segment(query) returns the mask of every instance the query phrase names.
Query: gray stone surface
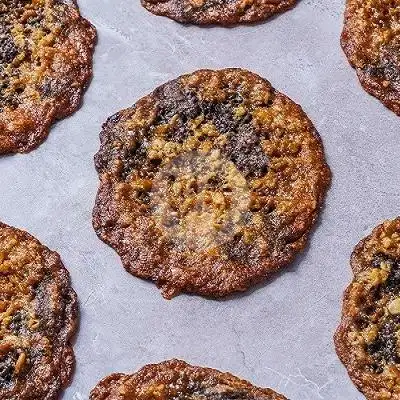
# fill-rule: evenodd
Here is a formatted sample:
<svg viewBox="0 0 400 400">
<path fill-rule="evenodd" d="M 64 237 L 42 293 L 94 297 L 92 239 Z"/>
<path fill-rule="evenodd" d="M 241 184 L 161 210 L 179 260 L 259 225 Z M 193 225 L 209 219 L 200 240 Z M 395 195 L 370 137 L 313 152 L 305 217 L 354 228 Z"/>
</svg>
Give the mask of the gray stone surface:
<svg viewBox="0 0 400 400">
<path fill-rule="evenodd" d="M 99 40 L 95 56 L 95 75 L 80 111 L 55 125 L 48 140 L 37 150 L 29 154 L 0 158 L 0 219 L 7 223 L 27 230 L 61 255 L 72 276 L 80 300 L 81 324 L 75 347 L 77 368 L 73 383 L 65 393 L 63 399 L 86 400 L 90 390 L 100 378 L 114 371 L 133 371 L 145 364 L 175 357 L 182 358 L 192 363 L 230 371 L 259 385 L 273 387 L 293 400 L 344 399 L 363 399 L 352 384 L 334 352 L 332 336 L 339 319 L 342 292 L 350 279 L 349 256 L 354 245 L 378 223 L 399 213 L 399 135 L 400 119 L 363 91 L 339 46 L 343 7 L 342 0 L 301 0 L 295 9 L 265 23 L 229 29 L 183 26 L 164 18 L 154 16 L 141 8 L 138 0 L 80 0 L 82 12 L 98 28 Z M 182 295 L 171 301 L 164 300 L 153 284 L 135 278 L 125 273 L 114 251 L 98 240 L 91 226 L 91 212 L 98 183 L 92 159 L 99 146 L 98 135 L 101 125 L 109 115 L 131 104 L 160 84 L 183 73 L 206 67 L 220 68 L 229 66 L 247 68 L 270 80 L 275 87 L 303 106 L 321 134 L 334 178 L 324 211 L 308 248 L 294 265 L 271 281 L 245 294 L 222 301 L 212 301 L 193 296 Z"/>
</svg>

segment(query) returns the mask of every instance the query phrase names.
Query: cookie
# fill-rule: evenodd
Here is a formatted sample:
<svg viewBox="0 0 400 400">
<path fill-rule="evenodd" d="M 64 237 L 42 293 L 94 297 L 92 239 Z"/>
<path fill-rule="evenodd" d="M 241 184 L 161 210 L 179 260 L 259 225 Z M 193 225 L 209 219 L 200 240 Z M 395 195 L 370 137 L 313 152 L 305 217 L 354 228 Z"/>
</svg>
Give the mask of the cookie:
<svg viewBox="0 0 400 400">
<path fill-rule="evenodd" d="M 259 388 L 228 373 L 223 373 L 214 369 L 192 366 L 180 360 L 171 360 L 157 364 L 148 365 L 132 375 L 114 374 L 102 380 L 90 394 L 90 400 L 126 400 L 130 399 L 145 400 L 149 399 L 158 400 L 194 400 L 198 399 L 217 400 L 286 400 L 283 396 L 276 393 L 270 389 Z"/>
<path fill-rule="evenodd" d="M 76 295 L 70 285 L 69 274 L 62 264 L 57 253 L 51 251 L 27 233 L 0 223 L 0 394 L 0 398 L 6 400 L 49 400 L 58 399 L 61 389 L 68 385 L 72 375 L 74 366 L 74 357 L 71 341 L 76 329 L 77 321 L 77 302 Z"/>
<path fill-rule="evenodd" d="M 200 24 L 198 25 L 208 24 L 229 25 L 241 23 L 247 23 L 263 21 L 276 14 L 284 12 L 294 6 L 297 0 L 141 0 L 142 5 L 153 14 L 165 16 L 182 23 Z"/>
<path fill-rule="evenodd" d="M 344 295 L 342 320 L 335 336 L 336 349 L 339 356 L 354 383 L 369 400 L 400 399 L 400 393 L 400 293 L 400 217 L 392 221 L 388 221 L 376 228 L 372 234 L 358 244 L 353 253 L 351 260 L 354 278 Z"/>
<path fill-rule="evenodd" d="M 30 151 L 42 143 L 47 136 L 52 123 L 73 113 L 79 106 L 84 91 L 92 75 L 92 55 L 96 37 L 95 30 L 90 23 L 81 17 L 77 6 L 73 0 L 3 0 L 0 5 L 0 154 Z"/>
<path fill-rule="evenodd" d="M 300 107 L 284 95 L 273 89 L 270 83 L 253 73 L 238 69 L 227 69 L 219 71 L 201 70 L 166 83 L 131 107 L 112 116 L 103 126 L 100 149 L 94 160 L 101 181 L 94 211 L 94 227 L 99 237 L 118 252 L 126 269 L 134 275 L 156 282 L 165 297 L 170 298 L 182 291 L 214 297 L 220 297 L 236 291 L 243 291 L 292 261 L 296 253 L 303 249 L 322 202 L 330 180 L 330 173 L 326 163 L 320 138 L 312 124 Z"/>
<path fill-rule="evenodd" d="M 400 0 L 347 0 L 344 27 L 341 39 L 342 46 L 351 65 L 355 68 L 360 81 L 365 90 L 377 98 L 387 107 L 400 116 Z"/>
</svg>

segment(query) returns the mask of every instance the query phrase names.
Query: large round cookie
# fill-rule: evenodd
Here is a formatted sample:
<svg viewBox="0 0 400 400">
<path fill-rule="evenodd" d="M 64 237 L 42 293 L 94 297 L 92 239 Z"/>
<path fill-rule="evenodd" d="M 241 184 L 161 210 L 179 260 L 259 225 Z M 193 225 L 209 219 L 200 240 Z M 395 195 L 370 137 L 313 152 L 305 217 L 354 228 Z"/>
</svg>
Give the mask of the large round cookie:
<svg viewBox="0 0 400 400">
<path fill-rule="evenodd" d="M 51 124 L 56 120 L 67 116 L 78 108 L 83 92 L 92 76 L 92 55 L 95 42 L 95 29 L 80 15 L 74 0 L 3 0 L 0 4 L 0 154 L 20 152 L 27 152 L 41 144 L 48 134 Z"/>
<path fill-rule="evenodd" d="M 356 70 L 361 83 L 365 90 L 377 98 L 396 114 L 400 115 L 400 0 L 347 0 L 344 29 L 342 34 L 341 43 L 350 63 Z"/>
<path fill-rule="evenodd" d="M 73 372 L 74 356 L 70 341 L 76 329 L 77 321 L 77 303 L 76 296 L 70 285 L 70 278 L 57 253 L 52 252 L 27 233 L 0 223 L 0 398 L 4 400 L 50 400 L 57 399 L 61 390 L 69 383 Z"/>
<path fill-rule="evenodd" d="M 141 0 L 142 5 L 151 12 L 157 15 L 162 15 L 183 23 L 230 25 L 240 23 L 247 23 L 265 20 L 273 15 L 283 12 L 294 6 L 297 0 Z"/>
<path fill-rule="evenodd" d="M 344 295 L 342 320 L 335 336 L 335 342 L 338 355 L 346 367 L 351 378 L 360 391 L 370 400 L 400 399 L 400 248 L 400 217 L 392 221 L 388 221 L 376 228 L 372 234 L 358 244 L 354 251 L 351 260 L 354 278 Z"/>
<path fill-rule="evenodd" d="M 133 375 L 117 374 L 112 375 L 101 381 L 91 393 L 90 400 L 175 400 L 197 400 L 201 399 L 214 400 L 286 400 L 283 396 L 276 393 L 270 389 L 259 388 L 228 373 L 223 373 L 213 369 L 193 366 L 179 360 L 172 360 L 158 364 L 148 365 Z"/>
<path fill-rule="evenodd" d="M 322 202 L 330 180 L 330 172 L 325 162 L 321 141 L 311 122 L 298 105 L 272 88 L 269 82 L 250 72 L 238 69 L 227 69 L 218 71 L 204 70 L 183 76 L 160 87 L 131 107 L 112 116 L 103 127 L 100 150 L 94 159 L 101 180 L 94 213 L 94 226 L 98 236 L 118 252 L 126 269 L 134 275 L 155 281 L 167 299 L 182 291 L 216 297 L 247 289 L 251 285 L 262 280 L 292 260 L 296 253 L 303 249 Z"/>
</svg>

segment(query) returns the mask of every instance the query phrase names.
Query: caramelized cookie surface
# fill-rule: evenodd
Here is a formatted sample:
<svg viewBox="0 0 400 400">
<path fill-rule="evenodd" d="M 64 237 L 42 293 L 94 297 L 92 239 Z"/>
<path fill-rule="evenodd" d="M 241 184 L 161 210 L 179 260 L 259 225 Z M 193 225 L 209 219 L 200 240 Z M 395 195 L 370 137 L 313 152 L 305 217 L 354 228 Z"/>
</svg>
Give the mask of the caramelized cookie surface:
<svg viewBox="0 0 400 400">
<path fill-rule="evenodd" d="M 180 400 L 286 400 L 283 396 L 276 393 L 270 389 L 259 388 L 228 373 L 223 373 L 213 369 L 192 366 L 182 361 L 176 360 L 171 360 L 158 364 L 148 365 L 133 375 L 117 374 L 112 375 L 102 380 L 91 393 L 90 400 L 126 400 L 130 399 L 145 400 L 149 399 Z"/>
<path fill-rule="evenodd" d="M 315 220 L 330 180 L 330 173 L 325 161 L 320 138 L 301 108 L 285 96 L 274 90 L 268 82 L 256 75 L 238 68 L 218 71 L 204 70 L 183 76 L 160 87 L 134 105 L 108 119 L 101 134 L 101 147 L 96 157 L 96 166 L 101 180 L 94 213 L 94 226 L 98 236 L 118 252 L 126 269 L 134 275 L 155 281 L 167 299 L 182 291 L 217 297 L 244 290 L 290 262 L 305 245 L 308 234 Z"/>
<path fill-rule="evenodd" d="M 265 20 L 274 15 L 285 11 L 294 6 L 297 0 L 141 0 L 143 6 L 154 14 L 166 16 L 179 22 L 197 24 L 209 24 L 228 25 L 240 23 L 247 23 Z"/>
<path fill-rule="evenodd" d="M 365 90 L 376 97 L 390 109 L 400 116 L 400 0 L 347 0 L 344 29 L 342 35 L 342 46 L 351 64 L 356 70 L 361 83 Z"/>
<path fill-rule="evenodd" d="M 74 356 L 70 341 L 76 329 L 77 319 L 77 302 L 75 292 L 71 289 L 69 276 L 56 253 L 52 252 L 27 233 L 0 223 L 0 398 L 6 400 L 36 400 L 43 399 L 50 400 L 57 399 L 60 392 L 70 381 L 74 365 Z"/>
<path fill-rule="evenodd" d="M 83 92 L 92 76 L 92 56 L 95 40 L 95 30 L 86 20 L 81 17 L 74 1 L 40 0 L 3 0 L 0 5 L 0 154 L 5 153 L 27 152 L 38 146 L 47 136 L 52 123 L 72 113 L 78 108 Z"/>
<path fill-rule="evenodd" d="M 400 288 L 400 218 L 388 221 L 376 228 L 371 235 L 362 241 L 355 249 L 351 262 L 355 278 L 345 292 L 344 299 L 342 320 L 335 337 L 336 347 L 338 354 L 348 370 L 350 377 L 367 398 L 372 400 L 395 399 L 400 398 Z"/>
</svg>

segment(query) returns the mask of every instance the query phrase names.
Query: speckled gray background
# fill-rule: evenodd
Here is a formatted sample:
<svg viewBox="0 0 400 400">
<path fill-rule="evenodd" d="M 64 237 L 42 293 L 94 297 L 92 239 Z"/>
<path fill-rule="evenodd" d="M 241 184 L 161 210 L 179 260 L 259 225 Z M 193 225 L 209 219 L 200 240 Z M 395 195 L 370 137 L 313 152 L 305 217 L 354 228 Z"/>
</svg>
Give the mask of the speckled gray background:
<svg viewBox="0 0 400 400">
<path fill-rule="evenodd" d="M 301 0 L 296 8 L 263 24 L 230 29 L 183 26 L 164 18 L 153 16 L 141 7 L 138 0 L 80 0 L 81 11 L 98 28 L 99 40 L 95 55 L 95 75 L 80 111 L 55 125 L 48 140 L 32 154 L 0 158 L 0 220 L 27 230 L 61 255 L 73 278 L 73 285 L 80 298 L 81 324 L 75 347 L 77 368 L 73 383 L 62 399 L 85 400 L 99 379 L 114 371 L 133 371 L 145 364 L 175 357 L 182 358 L 192 363 L 230 371 L 259 385 L 272 387 L 294 400 L 313 400 L 324 399 L 357 400 L 363 398 L 353 386 L 335 354 L 331 338 L 339 319 L 342 292 L 351 277 L 348 261 L 353 246 L 381 221 L 399 215 L 400 157 L 399 133 L 400 119 L 361 89 L 339 46 L 343 7 L 342 0 Z M 334 178 L 324 211 L 308 248 L 292 267 L 267 284 L 245 294 L 222 301 L 213 301 L 193 296 L 182 295 L 171 301 L 163 300 L 155 286 L 126 274 L 113 250 L 98 240 L 91 226 L 91 213 L 98 182 L 92 159 L 99 146 L 98 135 L 102 122 L 111 114 L 131 104 L 160 84 L 183 73 L 206 67 L 219 69 L 226 66 L 247 68 L 270 80 L 275 87 L 303 106 L 321 134 Z"/>
</svg>

